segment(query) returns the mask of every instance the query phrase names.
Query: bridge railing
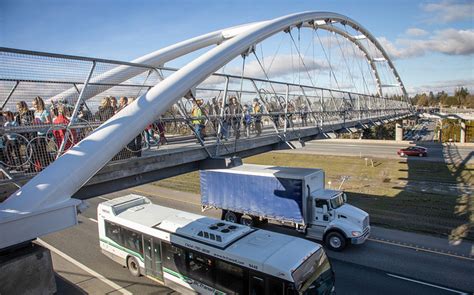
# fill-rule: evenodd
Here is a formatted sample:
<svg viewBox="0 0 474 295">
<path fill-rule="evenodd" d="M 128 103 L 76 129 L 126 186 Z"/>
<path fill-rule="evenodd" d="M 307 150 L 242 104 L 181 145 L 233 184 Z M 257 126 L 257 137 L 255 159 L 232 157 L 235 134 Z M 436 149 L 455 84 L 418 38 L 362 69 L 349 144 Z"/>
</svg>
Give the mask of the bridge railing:
<svg viewBox="0 0 474 295">
<path fill-rule="evenodd" d="M 119 61 L 0 48 L 0 103 L 2 111 L 0 118 L 0 165 L 8 176 L 28 176 L 36 174 L 126 105 L 125 98 L 130 102 L 176 71 L 172 68 L 150 66 Z M 196 139 L 202 146 L 217 144 L 246 137 L 277 135 L 284 139 L 286 134 L 304 128 L 318 128 L 348 121 L 376 120 L 410 111 L 403 100 L 370 95 L 259 78 L 216 73 L 192 90 L 125 147 L 111 161 L 115 161 L 138 157 L 158 151 L 164 143 L 168 151 L 172 148 L 188 144 L 195 144 Z"/>
</svg>

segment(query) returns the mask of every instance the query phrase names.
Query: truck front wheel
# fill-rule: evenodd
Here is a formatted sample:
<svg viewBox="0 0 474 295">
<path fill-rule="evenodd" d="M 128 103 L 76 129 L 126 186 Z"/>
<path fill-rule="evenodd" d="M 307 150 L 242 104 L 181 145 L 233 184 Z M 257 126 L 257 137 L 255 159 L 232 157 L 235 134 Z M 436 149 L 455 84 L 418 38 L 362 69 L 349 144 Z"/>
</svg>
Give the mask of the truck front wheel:
<svg viewBox="0 0 474 295">
<path fill-rule="evenodd" d="M 327 234 L 324 241 L 325 241 L 326 246 L 330 249 L 334 251 L 341 251 L 345 248 L 346 244 L 346 240 L 343 235 L 336 231 L 332 231 Z"/>
<path fill-rule="evenodd" d="M 237 213 L 230 211 L 226 211 L 224 214 L 224 220 L 229 222 L 236 223 L 240 223 L 241 215 Z"/>
</svg>

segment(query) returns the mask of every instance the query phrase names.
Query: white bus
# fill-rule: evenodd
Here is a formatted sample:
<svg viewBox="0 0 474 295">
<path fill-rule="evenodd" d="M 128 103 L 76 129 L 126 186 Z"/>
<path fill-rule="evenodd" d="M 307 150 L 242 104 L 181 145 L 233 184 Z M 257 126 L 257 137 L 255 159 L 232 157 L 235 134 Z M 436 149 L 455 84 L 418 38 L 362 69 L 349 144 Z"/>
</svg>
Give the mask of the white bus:
<svg viewBox="0 0 474 295">
<path fill-rule="evenodd" d="M 98 204 L 98 221 L 100 244 L 103 253 L 115 261 L 127 267 L 134 276 L 144 275 L 183 294 L 324 294 L 334 294 L 334 275 L 327 257 L 322 247 L 315 243 L 302 239 L 193 214 L 153 204 L 145 197 L 134 195 L 129 195 Z"/>
</svg>

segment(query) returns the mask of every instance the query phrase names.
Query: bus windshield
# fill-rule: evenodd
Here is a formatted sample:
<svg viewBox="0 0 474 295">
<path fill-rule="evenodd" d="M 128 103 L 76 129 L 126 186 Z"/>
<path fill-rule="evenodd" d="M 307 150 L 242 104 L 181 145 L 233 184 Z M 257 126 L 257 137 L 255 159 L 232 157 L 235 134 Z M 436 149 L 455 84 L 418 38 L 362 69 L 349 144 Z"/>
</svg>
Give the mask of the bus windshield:
<svg viewBox="0 0 474 295">
<path fill-rule="evenodd" d="M 334 289 L 334 275 L 329 261 L 323 249 L 315 253 L 302 264 L 299 268 L 294 271 L 293 276 L 299 294 L 307 295 L 332 294 Z"/>
</svg>

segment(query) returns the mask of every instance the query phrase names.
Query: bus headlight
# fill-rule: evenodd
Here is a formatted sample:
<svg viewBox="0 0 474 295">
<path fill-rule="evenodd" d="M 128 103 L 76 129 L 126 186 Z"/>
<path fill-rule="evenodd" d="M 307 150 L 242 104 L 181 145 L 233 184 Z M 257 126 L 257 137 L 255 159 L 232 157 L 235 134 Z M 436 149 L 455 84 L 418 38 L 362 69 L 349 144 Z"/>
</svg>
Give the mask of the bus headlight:
<svg viewBox="0 0 474 295">
<path fill-rule="evenodd" d="M 352 233 L 351 233 L 353 237 L 357 237 L 361 235 L 362 233 L 359 231 L 352 231 Z"/>
</svg>

